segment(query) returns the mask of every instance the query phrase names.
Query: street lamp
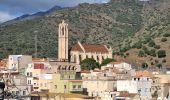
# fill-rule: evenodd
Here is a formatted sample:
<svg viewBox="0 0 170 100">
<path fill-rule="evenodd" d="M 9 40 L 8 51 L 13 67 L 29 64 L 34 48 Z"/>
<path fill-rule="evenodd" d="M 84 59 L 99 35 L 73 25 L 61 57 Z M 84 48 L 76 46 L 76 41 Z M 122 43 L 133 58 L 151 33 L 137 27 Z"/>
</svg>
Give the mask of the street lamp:
<svg viewBox="0 0 170 100">
<path fill-rule="evenodd" d="M 0 100 L 4 100 L 4 92 L 5 84 L 2 82 L 0 82 Z"/>
</svg>

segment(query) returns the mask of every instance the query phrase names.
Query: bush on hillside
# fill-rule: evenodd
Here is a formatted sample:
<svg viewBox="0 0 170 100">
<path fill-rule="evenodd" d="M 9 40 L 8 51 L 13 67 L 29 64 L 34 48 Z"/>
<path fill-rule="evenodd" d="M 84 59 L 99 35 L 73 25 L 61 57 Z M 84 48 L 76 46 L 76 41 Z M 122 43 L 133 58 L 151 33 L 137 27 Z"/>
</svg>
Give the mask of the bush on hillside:
<svg viewBox="0 0 170 100">
<path fill-rule="evenodd" d="M 162 37 L 170 37 L 170 33 L 166 33 L 162 35 L 164 36 Z"/>
<path fill-rule="evenodd" d="M 163 38 L 162 37 L 161 42 L 166 42 L 167 40 L 167 38 Z"/>
<path fill-rule="evenodd" d="M 138 54 L 139 57 L 144 57 L 145 56 L 145 52 L 142 50 L 140 50 Z"/>
<path fill-rule="evenodd" d="M 155 45 L 154 48 L 156 49 L 160 49 L 160 45 Z"/>
<path fill-rule="evenodd" d="M 154 41 L 152 39 L 148 44 L 149 47 L 154 47 L 156 45 Z"/>
<path fill-rule="evenodd" d="M 160 50 L 157 52 L 158 58 L 161 58 L 166 57 L 166 51 L 164 50 Z"/>
<path fill-rule="evenodd" d="M 151 49 L 150 52 L 150 54 L 148 55 L 155 57 L 156 57 L 156 50 L 155 49 Z"/>
<path fill-rule="evenodd" d="M 143 64 L 142 62 L 142 67 L 143 69 L 147 69 L 148 68 L 148 64 L 144 62 Z"/>
</svg>

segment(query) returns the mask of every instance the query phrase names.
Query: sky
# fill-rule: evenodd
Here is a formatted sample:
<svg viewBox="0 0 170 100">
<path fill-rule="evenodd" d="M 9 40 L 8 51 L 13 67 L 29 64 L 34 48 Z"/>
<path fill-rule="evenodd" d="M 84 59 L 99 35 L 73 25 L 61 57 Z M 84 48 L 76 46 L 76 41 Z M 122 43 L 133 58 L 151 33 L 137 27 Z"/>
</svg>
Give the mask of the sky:
<svg viewBox="0 0 170 100">
<path fill-rule="evenodd" d="M 55 6 L 68 7 L 72 7 L 78 5 L 80 3 L 106 3 L 110 0 L 0 0 L 0 23 L 2 23 L 6 21 L 10 20 L 25 14 L 31 14 L 41 11 L 45 11 Z"/>
</svg>

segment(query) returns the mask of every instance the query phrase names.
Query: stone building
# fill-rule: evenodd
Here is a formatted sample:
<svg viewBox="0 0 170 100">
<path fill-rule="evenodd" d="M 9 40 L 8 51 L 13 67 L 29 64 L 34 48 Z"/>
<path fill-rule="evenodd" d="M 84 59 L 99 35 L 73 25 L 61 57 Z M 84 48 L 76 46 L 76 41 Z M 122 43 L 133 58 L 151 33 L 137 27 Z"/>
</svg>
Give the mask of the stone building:
<svg viewBox="0 0 170 100">
<path fill-rule="evenodd" d="M 68 49 L 68 24 L 64 22 L 64 21 L 63 19 L 62 23 L 59 24 L 58 37 L 58 60 L 61 61 L 71 61 L 73 63 L 79 64 L 81 61 L 82 60 L 86 58 L 94 58 L 97 62 L 101 63 L 104 59 L 108 58 L 112 58 L 112 49 L 107 47 L 106 45 L 96 44 L 81 44 L 80 42 L 76 42 L 78 43 L 76 44 L 71 48 L 70 54 L 69 56 Z"/>
<path fill-rule="evenodd" d="M 65 23 L 63 19 L 62 23 L 59 24 L 58 37 L 58 60 L 61 61 L 66 61 L 67 60 L 68 62 L 68 24 Z"/>
<path fill-rule="evenodd" d="M 101 64 L 104 59 L 108 58 L 112 58 L 112 49 L 107 47 L 106 45 L 96 44 L 81 44 L 78 40 L 77 44 L 74 45 L 71 50 L 70 55 L 71 53 L 70 57 L 71 57 L 70 61 L 73 62 L 77 63 L 78 64 L 83 60 L 87 58 L 93 58 L 98 62 Z"/>
</svg>

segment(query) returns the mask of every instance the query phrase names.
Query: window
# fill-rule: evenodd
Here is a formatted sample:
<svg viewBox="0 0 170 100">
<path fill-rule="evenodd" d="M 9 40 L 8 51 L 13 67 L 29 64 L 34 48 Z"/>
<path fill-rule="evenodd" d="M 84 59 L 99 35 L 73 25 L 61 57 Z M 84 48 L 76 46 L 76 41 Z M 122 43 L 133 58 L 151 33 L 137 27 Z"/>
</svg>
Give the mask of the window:
<svg viewBox="0 0 170 100">
<path fill-rule="evenodd" d="M 88 55 L 86 55 L 86 58 L 88 58 Z"/>
<path fill-rule="evenodd" d="M 30 72 L 30 76 L 32 77 L 32 72 Z"/>
<path fill-rule="evenodd" d="M 15 91 L 12 91 L 12 94 L 15 94 Z"/>
<path fill-rule="evenodd" d="M 73 89 L 77 88 L 76 87 L 76 85 L 73 85 Z"/>
<path fill-rule="evenodd" d="M 141 78 L 138 78 L 138 82 L 140 79 Z"/>
<path fill-rule="evenodd" d="M 136 78 L 133 79 L 136 81 Z"/>
<path fill-rule="evenodd" d="M 97 55 L 97 61 L 99 61 L 99 57 Z"/>
<path fill-rule="evenodd" d="M 141 89 L 139 89 L 138 92 L 139 94 L 141 91 Z"/>
<path fill-rule="evenodd" d="M 19 93 L 19 91 L 16 91 L 16 95 L 20 94 Z"/>
<path fill-rule="evenodd" d="M 29 72 L 27 72 L 27 76 L 29 76 Z"/>
<path fill-rule="evenodd" d="M 55 85 L 56 90 L 57 89 L 57 85 Z"/>
<path fill-rule="evenodd" d="M 79 55 L 79 60 L 82 61 L 82 57 L 83 56 Z"/>
<path fill-rule="evenodd" d="M 104 57 L 102 55 L 102 60 L 104 60 Z"/>
<path fill-rule="evenodd" d="M 26 95 L 26 91 L 23 91 L 23 95 Z"/>
<path fill-rule="evenodd" d="M 64 89 L 66 89 L 66 85 L 64 85 Z"/>
<path fill-rule="evenodd" d="M 78 85 L 78 88 L 81 88 L 81 85 Z"/>
</svg>

